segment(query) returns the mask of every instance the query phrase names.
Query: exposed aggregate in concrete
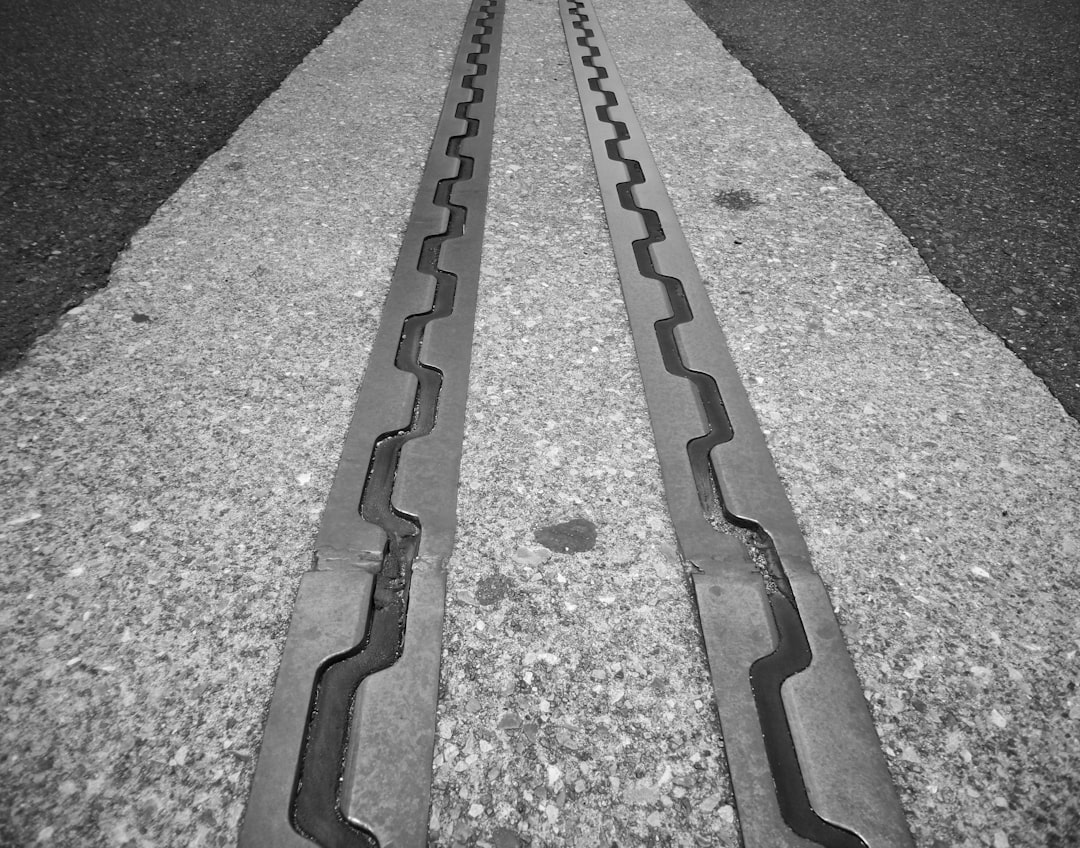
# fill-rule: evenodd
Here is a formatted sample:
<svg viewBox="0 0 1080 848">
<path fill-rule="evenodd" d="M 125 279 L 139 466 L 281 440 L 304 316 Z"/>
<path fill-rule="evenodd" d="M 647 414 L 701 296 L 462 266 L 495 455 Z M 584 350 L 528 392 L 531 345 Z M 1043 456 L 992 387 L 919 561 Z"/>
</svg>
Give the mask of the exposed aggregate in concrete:
<svg viewBox="0 0 1080 848">
<path fill-rule="evenodd" d="M 233 845 L 297 581 L 310 564 L 311 543 L 465 17 L 465 4 L 366 2 L 159 212 L 114 270 L 113 282 L 38 344 L 28 362 L 0 379 L 0 617 L 4 632 L 1 844 L 90 846 Z M 598 0 L 596 8 L 842 622 L 919 846 L 1066 845 L 1080 830 L 1077 672 L 1080 433 L 1040 384 L 934 280 L 890 222 L 809 141 L 685 7 L 674 0 Z M 738 845 L 700 638 L 664 506 L 645 410 L 555 4 L 519 0 L 508 6 L 487 235 L 446 632 L 432 827 L 434 845 Z M 552 553 L 535 540 L 536 530 L 578 517 L 596 524 L 596 544 L 582 552 Z"/>
</svg>

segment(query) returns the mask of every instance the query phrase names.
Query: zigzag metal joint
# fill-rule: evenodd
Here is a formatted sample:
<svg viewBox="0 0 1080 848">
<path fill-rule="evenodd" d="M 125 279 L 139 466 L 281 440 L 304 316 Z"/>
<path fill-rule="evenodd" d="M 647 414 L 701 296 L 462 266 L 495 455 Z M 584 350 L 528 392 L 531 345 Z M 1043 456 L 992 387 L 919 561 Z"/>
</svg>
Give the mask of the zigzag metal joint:
<svg viewBox="0 0 1080 848">
<path fill-rule="evenodd" d="M 696 569 L 693 577 L 744 841 L 747 846 L 824 846 L 842 848 L 911 844 L 856 677 L 820 580 L 810 568 L 808 554 L 676 217 L 588 0 L 560 0 L 563 22 L 642 375 L 670 512 L 682 554 Z M 820 698 L 824 680 L 839 684 L 834 704 Z M 837 758 L 818 756 L 832 744 L 842 750 Z M 847 715 L 829 721 L 829 710 Z"/>
<path fill-rule="evenodd" d="M 239 844 L 245 848 L 377 848 L 382 845 L 416 848 L 426 845 L 447 563 L 452 549 L 466 397 L 486 206 L 504 0 L 474 0 L 465 26 L 440 119 L 385 302 L 382 317 L 319 530 L 314 569 L 302 577 Z"/>
</svg>

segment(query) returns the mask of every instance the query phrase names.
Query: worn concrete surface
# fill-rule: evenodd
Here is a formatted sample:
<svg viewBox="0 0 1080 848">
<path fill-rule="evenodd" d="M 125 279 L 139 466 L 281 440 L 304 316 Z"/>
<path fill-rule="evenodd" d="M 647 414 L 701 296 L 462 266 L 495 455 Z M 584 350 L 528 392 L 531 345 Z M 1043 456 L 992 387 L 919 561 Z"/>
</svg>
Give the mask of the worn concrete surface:
<svg viewBox="0 0 1080 848">
<path fill-rule="evenodd" d="M 28 361 L 0 380 L 0 553 L 4 627 L 1 843 L 16 845 L 233 845 L 297 580 L 309 566 L 311 543 L 442 95 L 467 4 L 368 0 L 161 210 L 114 269 L 112 283 L 38 343 Z M 1069 845 L 1080 831 L 1077 679 L 1080 433 L 1043 386 L 940 285 L 882 212 L 842 176 L 679 0 L 599 0 L 596 8 L 844 627 L 919 846 Z M 690 599 L 666 517 L 647 421 L 554 3 L 519 0 L 508 5 L 488 229 L 460 497 L 460 533 L 451 575 L 432 829 L 434 844 L 685 844 L 736 845 L 735 819 Z M 535 530 L 575 517 L 597 524 L 595 548 L 552 555 L 534 539 Z"/>
</svg>

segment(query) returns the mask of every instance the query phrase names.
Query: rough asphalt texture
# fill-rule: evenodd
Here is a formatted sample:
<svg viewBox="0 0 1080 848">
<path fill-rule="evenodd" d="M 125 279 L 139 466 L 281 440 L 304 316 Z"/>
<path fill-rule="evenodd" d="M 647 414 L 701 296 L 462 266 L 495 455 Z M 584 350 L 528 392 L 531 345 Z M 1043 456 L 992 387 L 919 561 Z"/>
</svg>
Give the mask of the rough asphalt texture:
<svg viewBox="0 0 1080 848">
<path fill-rule="evenodd" d="M 0 844 L 93 846 L 234 845 L 297 581 L 310 565 L 312 540 L 430 137 L 466 2 L 367 0 L 160 209 L 114 267 L 110 285 L 43 337 L 23 364 L 0 377 L 0 625 L 3 629 Z M 1080 430 L 1029 371 L 936 280 L 878 206 L 836 169 L 679 0 L 602 0 L 598 12 L 839 617 L 919 848 L 1072 846 L 1080 824 L 1078 667 Z M 553 3 L 515 2 L 509 7 L 489 213 L 446 632 L 431 834 L 436 845 L 736 845 L 736 818 L 684 571 L 673 544 L 624 314 Z M 536 532 L 576 519 L 596 526 L 593 545 L 556 554 L 536 543 Z"/>
</svg>

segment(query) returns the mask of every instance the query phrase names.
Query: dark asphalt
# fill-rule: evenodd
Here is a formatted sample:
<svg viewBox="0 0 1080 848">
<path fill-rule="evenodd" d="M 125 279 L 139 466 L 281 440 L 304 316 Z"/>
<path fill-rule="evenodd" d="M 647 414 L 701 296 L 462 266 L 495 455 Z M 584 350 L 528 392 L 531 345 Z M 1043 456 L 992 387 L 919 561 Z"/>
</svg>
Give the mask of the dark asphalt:
<svg viewBox="0 0 1080 848">
<path fill-rule="evenodd" d="M 848 174 L 892 216 L 938 276 L 1045 381 L 1071 415 L 1080 418 L 1080 46 L 1080 5 L 1073 0 L 814 0 L 689 0 L 696 11 Z M 0 361 L 7 368 L 65 311 L 106 283 L 109 267 L 129 237 L 355 4 L 355 0 L 192 0 L 178 5 L 157 0 L 107 0 L 81 5 L 63 0 L 0 0 Z"/>
</svg>

